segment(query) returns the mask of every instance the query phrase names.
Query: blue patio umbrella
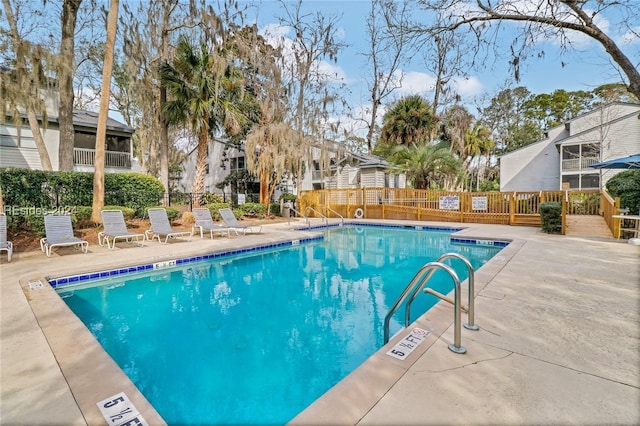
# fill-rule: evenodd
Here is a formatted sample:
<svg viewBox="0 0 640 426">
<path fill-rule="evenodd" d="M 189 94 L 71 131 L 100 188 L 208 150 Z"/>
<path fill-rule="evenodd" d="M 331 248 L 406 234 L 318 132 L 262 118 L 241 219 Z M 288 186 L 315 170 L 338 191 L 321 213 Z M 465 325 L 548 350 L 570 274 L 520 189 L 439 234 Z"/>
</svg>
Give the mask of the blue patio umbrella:
<svg viewBox="0 0 640 426">
<path fill-rule="evenodd" d="M 631 155 L 630 156 L 613 159 L 598 163 L 593 164 L 589 167 L 600 169 L 640 169 L 640 152 L 639 154 Z"/>
</svg>

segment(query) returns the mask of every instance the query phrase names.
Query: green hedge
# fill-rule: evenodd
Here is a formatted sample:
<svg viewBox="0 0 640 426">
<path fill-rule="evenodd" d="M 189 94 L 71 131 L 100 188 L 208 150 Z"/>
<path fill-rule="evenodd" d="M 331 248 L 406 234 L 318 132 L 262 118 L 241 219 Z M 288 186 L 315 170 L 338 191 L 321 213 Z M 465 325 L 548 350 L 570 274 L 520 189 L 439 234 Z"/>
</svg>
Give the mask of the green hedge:
<svg viewBox="0 0 640 426">
<path fill-rule="evenodd" d="M 612 197 L 620 197 L 620 207 L 629 209 L 629 214 L 639 214 L 640 210 L 640 170 L 629 170 L 617 174 L 609 180 L 607 181 L 606 186 L 607 190 Z"/>
<path fill-rule="evenodd" d="M 44 209 L 51 209 L 56 207 L 85 206 L 93 205 L 93 174 L 84 172 L 49 172 L 12 168 L 0 169 L 0 187 L 2 187 L 4 203 L 6 206 L 27 207 L 36 207 Z M 156 177 L 130 172 L 132 173 L 109 173 L 105 175 L 105 204 L 122 206 L 134 209 L 138 217 L 142 217 L 146 207 L 159 204 L 164 193 L 164 187 Z"/>
<path fill-rule="evenodd" d="M 562 229 L 562 207 L 560 203 L 556 202 L 546 202 L 539 205 L 540 214 L 542 229 L 544 232 L 551 233 L 560 233 Z"/>
</svg>

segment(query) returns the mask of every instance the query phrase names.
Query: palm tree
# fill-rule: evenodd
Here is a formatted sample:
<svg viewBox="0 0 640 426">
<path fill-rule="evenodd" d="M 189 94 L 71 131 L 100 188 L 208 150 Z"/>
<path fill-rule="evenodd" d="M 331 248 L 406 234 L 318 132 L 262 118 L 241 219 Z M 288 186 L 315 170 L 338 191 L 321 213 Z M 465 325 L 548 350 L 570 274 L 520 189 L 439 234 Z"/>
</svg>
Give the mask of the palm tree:
<svg viewBox="0 0 640 426">
<path fill-rule="evenodd" d="M 412 144 L 424 143 L 428 141 L 431 134 L 436 125 L 437 120 L 431 107 L 425 99 L 418 95 L 406 97 L 401 99 L 391 106 L 383 118 L 383 126 L 381 132 L 380 138 L 378 142 L 384 145 L 402 145 L 409 146 Z"/>
<path fill-rule="evenodd" d="M 475 165 L 476 171 L 476 187 L 479 187 L 480 173 L 480 157 L 486 158 L 487 164 L 483 168 L 483 172 L 489 164 L 490 159 L 495 147 L 495 143 L 491 137 L 491 131 L 479 121 L 474 123 L 472 127 L 468 129 L 464 136 L 464 148 L 461 157 L 463 161 L 463 168 L 472 175 L 473 173 L 471 168 L 474 158 L 479 158 Z"/>
<path fill-rule="evenodd" d="M 226 59 L 214 51 L 210 51 L 205 43 L 198 47 L 192 45 L 186 37 L 182 37 L 177 44 L 175 57 L 171 63 L 164 63 L 160 69 L 161 84 L 166 88 L 169 99 L 163 106 L 168 122 L 173 125 L 185 125 L 197 137 L 197 148 L 196 171 L 191 193 L 200 194 L 204 191 L 204 182 L 207 160 L 207 148 L 210 136 L 215 132 L 223 131 L 230 135 L 236 135 L 243 130 L 248 120 L 243 112 L 244 104 L 250 95 L 244 92 L 244 80 L 236 68 L 230 65 Z"/>
<path fill-rule="evenodd" d="M 397 171 L 404 172 L 415 189 L 425 189 L 444 186 L 445 182 L 457 177 L 460 172 L 460 162 L 449 150 L 447 144 L 430 145 L 432 144 L 420 144 L 422 145 L 400 146 L 396 147 L 393 154 L 389 159 Z"/>
</svg>

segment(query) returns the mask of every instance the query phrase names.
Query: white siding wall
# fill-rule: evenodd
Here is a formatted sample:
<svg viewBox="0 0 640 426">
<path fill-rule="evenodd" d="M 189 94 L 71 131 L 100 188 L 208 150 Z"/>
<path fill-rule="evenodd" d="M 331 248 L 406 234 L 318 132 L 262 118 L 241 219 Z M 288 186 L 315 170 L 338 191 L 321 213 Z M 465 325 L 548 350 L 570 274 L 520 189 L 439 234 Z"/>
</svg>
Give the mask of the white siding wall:
<svg viewBox="0 0 640 426">
<path fill-rule="evenodd" d="M 601 123 L 605 123 L 613 121 L 618 118 L 629 114 L 640 109 L 637 105 L 629 104 L 614 103 L 602 108 L 597 109 L 582 115 L 569 122 L 571 136 L 572 135 L 576 135 L 587 130 L 600 126 Z"/>
<path fill-rule="evenodd" d="M 209 142 L 209 153 L 208 157 L 209 171 L 204 180 L 205 192 L 221 192 L 214 186 L 218 183 L 222 181 L 228 176 L 230 172 L 229 168 L 225 169 L 221 168 L 221 161 L 224 149 L 224 144 L 217 142 Z M 191 192 L 193 183 L 195 178 L 195 168 L 197 156 L 195 149 L 186 160 L 180 184 L 181 189 L 186 192 Z M 231 158 L 240 155 L 236 150 L 230 150 L 227 157 Z"/>
<path fill-rule="evenodd" d="M 380 187 L 384 185 L 384 174 L 378 170 L 374 169 L 365 169 L 361 171 L 361 186 L 365 188 L 369 188 Z"/>
<path fill-rule="evenodd" d="M 0 125 L 0 134 L 12 137 L 16 141 L 20 133 L 21 142 L 22 146 L 16 147 L 0 146 L 0 167 L 12 167 L 25 168 L 35 170 L 42 170 L 41 160 L 34 142 L 27 143 L 21 139 L 24 138 L 32 142 L 33 134 L 31 130 L 28 126 L 21 126 L 19 129 L 8 123 Z M 56 125 L 42 129 L 43 135 L 52 166 L 53 170 L 58 170 L 59 161 L 58 157 L 59 131 Z"/>
<path fill-rule="evenodd" d="M 553 138 L 549 138 L 539 142 L 535 143 L 501 157 L 500 162 L 500 191 L 525 191 L 556 190 L 560 187 L 559 166 L 560 157 Z"/>
</svg>

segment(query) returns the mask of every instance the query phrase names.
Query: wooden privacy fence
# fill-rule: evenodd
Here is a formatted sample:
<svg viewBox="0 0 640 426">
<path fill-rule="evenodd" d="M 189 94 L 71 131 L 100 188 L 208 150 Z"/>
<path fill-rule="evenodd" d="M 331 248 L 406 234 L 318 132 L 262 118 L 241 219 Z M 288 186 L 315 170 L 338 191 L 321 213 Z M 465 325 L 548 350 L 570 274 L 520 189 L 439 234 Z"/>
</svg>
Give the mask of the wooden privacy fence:
<svg viewBox="0 0 640 426">
<path fill-rule="evenodd" d="M 539 204 L 554 201 L 562 204 L 563 218 L 563 234 L 566 214 L 575 214 L 596 215 L 600 214 L 600 190 L 569 191 L 507 192 L 480 192 L 474 193 L 388 188 L 358 188 L 354 189 L 339 189 L 302 191 L 299 200 L 300 212 L 308 211 L 310 216 L 314 216 L 314 209 L 329 217 L 336 217 L 336 213 L 347 218 L 354 218 L 357 210 L 361 209 L 365 219 L 391 219 L 500 224 L 532 226 L 540 226 Z"/>
</svg>

